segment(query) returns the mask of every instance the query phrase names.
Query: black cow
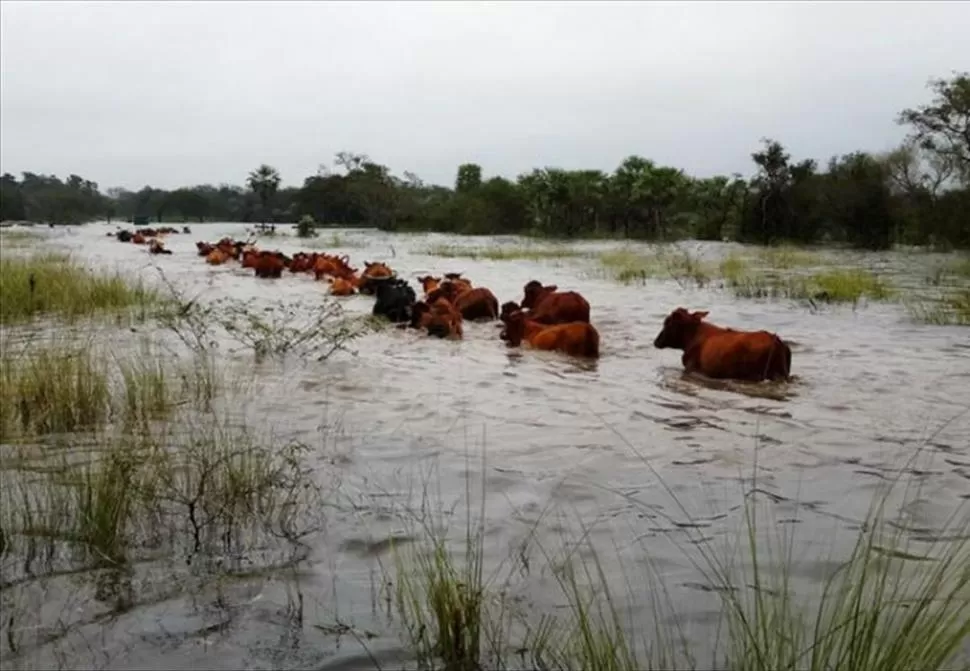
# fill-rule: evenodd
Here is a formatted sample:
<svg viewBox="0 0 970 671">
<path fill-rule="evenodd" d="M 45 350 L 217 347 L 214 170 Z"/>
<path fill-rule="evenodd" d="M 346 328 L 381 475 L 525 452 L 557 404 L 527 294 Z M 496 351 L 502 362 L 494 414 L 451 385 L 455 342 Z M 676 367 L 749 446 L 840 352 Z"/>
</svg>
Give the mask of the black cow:
<svg viewBox="0 0 970 671">
<path fill-rule="evenodd" d="M 411 318 L 411 309 L 416 301 L 416 293 L 405 280 L 396 278 L 377 283 L 376 290 L 376 300 L 372 312 L 373 316 L 382 316 L 395 323 L 409 322 Z"/>
</svg>

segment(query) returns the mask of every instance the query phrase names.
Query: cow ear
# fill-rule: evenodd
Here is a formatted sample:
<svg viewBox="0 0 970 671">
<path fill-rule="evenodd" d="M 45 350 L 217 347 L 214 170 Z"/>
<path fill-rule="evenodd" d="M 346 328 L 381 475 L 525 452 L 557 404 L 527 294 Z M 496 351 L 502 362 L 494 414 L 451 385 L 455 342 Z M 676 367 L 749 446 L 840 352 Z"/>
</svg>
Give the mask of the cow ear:
<svg viewBox="0 0 970 671">
<path fill-rule="evenodd" d="M 556 292 L 558 289 L 558 285 L 549 285 L 544 288 L 550 292 Z"/>
<path fill-rule="evenodd" d="M 705 318 L 709 313 L 709 311 L 697 311 L 693 313 L 693 317 L 697 320 L 699 321 Z"/>
</svg>

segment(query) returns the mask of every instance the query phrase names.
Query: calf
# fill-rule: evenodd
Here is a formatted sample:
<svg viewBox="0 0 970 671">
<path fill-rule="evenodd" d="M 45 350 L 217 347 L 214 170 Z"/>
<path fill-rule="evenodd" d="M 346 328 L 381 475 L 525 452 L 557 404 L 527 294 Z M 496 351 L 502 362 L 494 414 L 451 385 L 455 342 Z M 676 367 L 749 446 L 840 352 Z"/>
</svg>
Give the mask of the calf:
<svg viewBox="0 0 970 671">
<path fill-rule="evenodd" d="M 462 318 L 461 314 L 452 303 L 445 298 L 440 298 L 430 304 L 430 310 L 426 319 L 426 328 L 429 335 L 441 338 L 456 338 L 460 339 L 463 337 Z"/>
</svg>

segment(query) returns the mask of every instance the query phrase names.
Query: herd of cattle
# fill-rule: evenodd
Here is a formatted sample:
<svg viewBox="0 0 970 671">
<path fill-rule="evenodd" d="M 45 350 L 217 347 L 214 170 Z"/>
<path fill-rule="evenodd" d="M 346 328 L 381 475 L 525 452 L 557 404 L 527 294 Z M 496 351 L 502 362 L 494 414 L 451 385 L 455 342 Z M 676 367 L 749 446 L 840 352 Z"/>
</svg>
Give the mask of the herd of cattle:
<svg viewBox="0 0 970 671">
<path fill-rule="evenodd" d="M 501 303 L 487 287 L 476 287 L 460 273 L 418 277 L 424 295 L 419 299 L 414 289 L 383 262 L 365 262 L 362 272 L 350 265 L 349 257 L 315 252 L 298 252 L 290 256 L 278 251 L 259 250 L 253 243 L 224 238 L 215 243 L 196 242 L 198 253 L 209 265 L 221 265 L 234 260 L 261 278 L 280 278 L 284 271 L 313 274 L 316 280 L 326 279 L 332 296 L 349 296 L 357 293 L 376 296 L 372 313 L 397 324 L 398 328 L 423 330 L 432 337 L 462 339 L 464 321 L 501 321 L 500 338 L 513 348 L 525 342 L 535 349 L 559 351 L 577 357 L 598 358 L 600 354 L 600 334 L 590 322 L 590 303 L 576 291 L 559 291 L 557 285 L 544 285 L 536 279 L 524 284 L 522 301 Z M 667 316 L 653 346 L 683 350 L 682 362 L 686 370 L 714 378 L 785 381 L 790 377 L 791 349 L 779 336 L 766 331 L 743 331 L 720 327 L 704 320 L 708 313 L 678 307 Z M 149 254 L 171 254 L 157 238 L 178 231 L 168 228 L 116 232 L 119 241 L 149 245 Z"/>
</svg>

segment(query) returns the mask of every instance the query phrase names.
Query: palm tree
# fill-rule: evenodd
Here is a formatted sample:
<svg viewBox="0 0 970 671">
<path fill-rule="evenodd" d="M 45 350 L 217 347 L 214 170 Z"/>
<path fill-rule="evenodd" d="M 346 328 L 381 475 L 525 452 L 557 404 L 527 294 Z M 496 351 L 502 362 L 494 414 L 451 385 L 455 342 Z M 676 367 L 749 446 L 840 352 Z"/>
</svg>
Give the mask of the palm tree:
<svg viewBox="0 0 970 671">
<path fill-rule="evenodd" d="M 266 164 L 262 164 L 258 169 L 250 173 L 247 180 L 247 184 L 252 191 L 258 196 L 261 204 L 261 210 L 262 216 L 261 223 L 266 224 L 266 213 L 268 209 L 268 205 L 280 185 L 281 179 L 279 172 L 274 168 Z"/>
</svg>

